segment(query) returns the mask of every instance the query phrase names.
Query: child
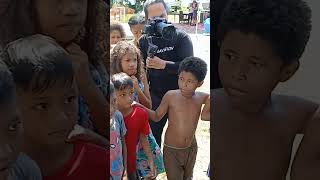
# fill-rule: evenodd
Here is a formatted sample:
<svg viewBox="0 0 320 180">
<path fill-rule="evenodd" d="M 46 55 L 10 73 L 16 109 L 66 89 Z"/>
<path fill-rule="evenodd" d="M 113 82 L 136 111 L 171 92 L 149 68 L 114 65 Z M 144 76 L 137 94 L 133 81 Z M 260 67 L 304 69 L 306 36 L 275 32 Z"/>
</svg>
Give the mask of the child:
<svg viewBox="0 0 320 180">
<path fill-rule="evenodd" d="M 107 22 L 107 9 L 103 0 L 88 1 L 90 0 L 74 1 L 46 0 L 21 1 L 13 0 L 10 5 L 10 11 L 14 16 L 9 24 L 14 24 L 13 28 L 6 31 L 18 34 L 10 36 L 12 41 L 19 37 L 25 37 L 31 34 L 44 34 L 53 38 L 70 53 L 75 67 L 77 67 L 76 79 L 79 90 L 79 116 L 78 123 L 84 127 L 91 129 L 105 137 L 109 136 L 105 129 L 109 129 L 109 124 L 106 120 L 105 107 L 109 105 L 107 101 L 107 93 L 109 80 L 109 76 L 105 68 L 105 61 L 109 59 L 109 54 L 105 52 L 110 48 L 106 45 L 109 37 L 106 32 L 106 27 L 110 28 Z M 26 15 L 25 11 L 30 13 Z M 17 23 L 15 19 L 18 19 Z M 0 36 L 7 34 L 1 34 Z"/>
<path fill-rule="evenodd" d="M 113 73 L 117 73 L 124 72 L 131 77 L 134 84 L 134 101 L 139 102 L 146 107 L 151 108 L 151 100 L 150 96 L 149 87 L 146 76 L 142 67 L 141 68 L 142 64 L 138 50 L 133 44 L 123 41 L 117 44 L 113 49 L 111 55 L 111 60 L 112 64 L 111 65 Z M 158 173 L 164 173 L 163 156 L 161 150 L 154 137 L 152 133 L 151 128 L 148 137 L 148 139 L 156 168 Z M 141 144 L 138 145 L 137 160 L 137 167 L 139 176 L 145 178 L 148 174 L 150 170 L 148 166 L 148 160 L 146 155 Z"/>
<path fill-rule="evenodd" d="M 20 114 L 16 105 L 16 95 L 14 82 L 12 78 L 11 74 L 7 68 L 2 62 L 3 59 L 1 59 L 0 64 L 0 118 L 1 116 L 0 125 L 1 129 L 0 134 L 0 179 L 17 180 L 23 179 L 30 180 L 41 180 L 41 173 L 39 168 L 36 163 L 23 153 L 20 152 L 22 147 L 21 147 L 23 140 L 23 131 L 22 118 Z"/>
<path fill-rule="evenodd" d="M 179 77 L 178 82 L 179 90 L 171 90 L 166 93 L 156 111 L 145 108 L 151 120 L 158 122 L 167 112 L 169 116 L 168 121 L 168 127 L 165 133 L 164 147 L 163 151 L 164 155 L 164 163 L 168 179 L 188 179 L 192 178 L 197 152 L 197 145 L 195 137 L 195 132 L 198 122 L 202 106 L 206 102 L 208 102 L 209 96 L 208 94 L 200 92 L 195 92 L 196 89 L 202 85 L 207 72 L 207 66 L 204 61 L 196 57 L 187 57 L 181 63 L 178 71 Z"/>
<path fill-rule="evenodd" d="M 243 0 L 241 1 L 231 1 L 225 10 L 221 20 L 219 38 L 220 48 L 219 71 L 223 89 L 214 90 L 212 95 L 214 100 L 213 111 L 214 126 L 213 147 L 213 174 L 215 179 L 232 180 L 246 180 L 250 179 L 271 180 L 285 179 L 287 171 L 289 166 L 293 143 L 296 134 L 303 132 L 307 121 L 319 105 L 299 98 L 273 94 L 272 92 L 279 82 L 284 82 L 291 78 L 299 67 L 299 60 L 304 50 L 310 35 L 311 27 L 311 9 L 301 0 Z"/>
<path fill-rule="evenodd" d="M 78 103 L 77 99 L 78 95 L 71 59 L 67 52 L 52 39 L 48 37 L 40 35 L 35 35 L 26 38 L 17 40 L 9 44 L 4 51 L 7 57 L 5 61 L 12 73 L 17 87 L 19 104 L 24 121 L 24 152 L 37 162 L 40 168 L 44 180 L 58 179 L 61 180 L 70 180 L 75 179 L 79 180 L 96 179 L 107 179 L 109 172 L 109 164 L 108 159 L 109 154 L 107 150 L 89 143 L 79 141 L 72 143 L 66 143 L 67 136 L 76 124 L 78 112 Z"/>
<path fill-rule="evenodd" d="M 117 23 L 114 23 L 110 25 L 110 47 L 114 46 L 116 44 L 120 41 L 125 39 L 126 35 L 124 30 L 121 24 Z"/>
<path fill-rule="evenodd" d="M 125 73 L 131 77 L 133 82 L 134 82 L 134 87 L 135 93 L 134 95 L 135 101 L 139 101 L 142 104 L 147 107 L 151 107 L 151 99 L 149 89 L 149 84 L 148 84 L 146 75 L 144 72 L 142 65 L 141 57 L 138 49 L 132 44 L 125 41 L 121 41 L 114 47 L 111 53 L 111 72 L 112 74 L 116 74 L 121 72 Z"/>
<path fill-rule="evenodd" d="M 126 171 L 127 167 L 127 154 L 126 145 L 124 140 L 126 132 L 127 131 L 124 122 L 122 114 L 118 111 L 117 110 L 115 90 L 113 85 L 111 81 L 110 83 L 110 136 L 110 175 L 112 180 L 121 180 L 123 175 L 125 178 L 127 175 Z"/>
<path fill-rule="evenodd" d="M 136 171 L 136 148 L 139 141 L 141 143 L 148 159 L 148 164 L 150 168 L 150 173 L 148 174 L 151 178 L 155 178 L 156 174 L 156 170 L 154 166 L 154 162 L 150 150 L 150 146 L 147 137 L 150 132 L 150 129 L 148 123 L 148 118 L 147 114 L 144 110 L 139 107 L 132 105 L 133 101 L 134 86 L 131 78 L 127 74 L 123 73 L 119 73 L 112 76 L 112 81 L 115 87 L 116 91 L 118 106 L 119 111 L 123 114 L 127 130 L 127 133 L 125 137 L 128 155 L 128 176 L 130 180 L 132 179 L 137 180 Z"/>
<path fill-rule="evenodd" d="M 198 4 L 196 0 L 193 0 L 192 4 L 191 2 L 191 7 L 193 11 L 192 16 L 192 20 L 191 25 L 193 25 L 191 26 L 196 25 L 197 21 L 197 14 L 198 8 Z"/>
<path fill-rule="evenodd" d="M 139 39 L 142 35 L 143 29 L 144 29 L 145 19 L 143 16 L 139 15 L 135 15 L 131 17 L 130 18 L 128 22 L 128 24 L 132 33 L 134 37 L 132 41 L 130 42 L 133 43 L 137 48 L 138 46 Z"/>
</svg>

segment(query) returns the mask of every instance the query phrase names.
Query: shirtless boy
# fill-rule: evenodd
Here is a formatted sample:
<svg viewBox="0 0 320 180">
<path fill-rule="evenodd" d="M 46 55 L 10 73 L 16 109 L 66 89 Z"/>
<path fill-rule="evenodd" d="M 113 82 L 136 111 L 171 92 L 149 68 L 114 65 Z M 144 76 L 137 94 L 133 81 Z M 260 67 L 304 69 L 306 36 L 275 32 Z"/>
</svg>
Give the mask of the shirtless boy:
<svg viewBox="0 0 320 180">
<path fill-rule="evenodd" d="M 221 21 L 219 38 L 220 44 L 220 51 L 219 74 L 224 88 L 212 91 L 214 128 L 213 147 L 213 177 L 218 180 L 284 180 L 289 166 L 293 141 L 296 134 L 303 133 L 306 124 L 319 105 L 294 97 L 273 94 L 272 92 L 279 82 L 284 82 L 294 75 L 299 66 L 299 60 L 308 41 L 311 29 L 311 9 L 301 0 L 243 0 L 241 1 L 232 1 L 225 10 Z"/>
<path fill-rule="evenodd" d="M 163 151 L 165 168 L 169 180 L 180 180 L 191 179 L 196 158 L 197 152 L 197 145 L 195 137 L 195 131 L 197 127 L 202 105 L 209 102 L 209 95 L 201 92 L 195 92 L 196 89 L 202 85 L 207 72 L 207 64 L 202 60 L 195 57 L 187 57 L 181 62 L 178 73 L 179 75 L 178 82 L 179 90 L 169 90 L 164 96 L 159 106 L 155 111 L 145 108 L 149 115 L 149 118 L 155 121 L 159 121 L 168 112 L 169 117 L 168 123 L 168 127 L 165 133 L 164 147 Z"/>
</svg>

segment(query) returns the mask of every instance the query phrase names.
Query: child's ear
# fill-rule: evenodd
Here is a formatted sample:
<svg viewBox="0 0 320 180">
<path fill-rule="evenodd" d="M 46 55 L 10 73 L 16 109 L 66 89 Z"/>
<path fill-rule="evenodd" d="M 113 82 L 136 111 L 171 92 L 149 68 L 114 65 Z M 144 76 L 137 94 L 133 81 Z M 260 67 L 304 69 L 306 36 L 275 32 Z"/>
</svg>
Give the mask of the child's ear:
<svg viewBox="0 0 320 180">
<path fill-rule="evenodd" d="M 295 73 L 298 69 L 300 65 L 299 61 L 297 60 L 294 61 L 290 64 L 289 65 L 285 65 L 281 71 L 281 73 L 280 82 L 284 82 L 291 78 Z"/>
</svg>

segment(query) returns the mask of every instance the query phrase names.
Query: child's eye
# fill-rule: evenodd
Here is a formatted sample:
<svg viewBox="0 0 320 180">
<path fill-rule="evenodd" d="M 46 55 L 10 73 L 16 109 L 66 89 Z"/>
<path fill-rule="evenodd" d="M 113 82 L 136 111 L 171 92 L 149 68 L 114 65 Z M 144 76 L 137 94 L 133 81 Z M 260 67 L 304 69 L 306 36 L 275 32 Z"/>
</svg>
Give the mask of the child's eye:
<svg viewBox="0 0 320 180">
<path fill-rule="evenodd" d="M 123 97 L 126 95 L 124 94 L 119 95 L 122 97 Z"/>
<path fill-rule="evenodd" d="M 76 99 L 76 96 L 71 96 L 67 98 L 64 103 L 67 104 L 71 103 L 72 102 Z"/>
<path fill-rule="evenodd" d="M 262 67 L 264 65 L 262 64 L 257 62 L 251 61 L 250 63 L 254 66 L 258 68 Z"/>
<path fill-rule="evenodd" d="M 8 130 L 11 131 L 16 131 L 19 127 L 22 122 L 21 121 L 17 121 L 9 125 Z"/>
<path fill-rule="evenodd" d="M 237 58 L 231 54 L 225 53 L 225 56 L 228 60 L 233 61 Z"/>
<path fill-rule="evenodd" d="M 46 103 L 40 103 L 36 105 L 35 104 L 34 109 L 44 111 L 42 110 L 47 110 L 48 108 L 48 104 Z"/>
</svg>

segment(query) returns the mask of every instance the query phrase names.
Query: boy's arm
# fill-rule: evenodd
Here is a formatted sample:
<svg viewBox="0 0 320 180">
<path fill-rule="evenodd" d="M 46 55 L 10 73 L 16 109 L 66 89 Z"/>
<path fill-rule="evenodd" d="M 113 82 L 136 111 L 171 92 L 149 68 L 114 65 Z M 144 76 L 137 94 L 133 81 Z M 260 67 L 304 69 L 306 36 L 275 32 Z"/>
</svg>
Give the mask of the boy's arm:
<svg viewBox="0 0 320 180">
<path fill-rule="evenodd" d="M 170 96 L 168 92 L 167 92 L 162 99 L 161 103 L 160 104 L 156 110 L 155 111 L 147 108 L 144 106 L 138 103 L 135 103 L 146 110 L 145 111 L 148 113 L 150 119 L 156 122 L 160 121 L 167 112 L 168 110 L 169 104 L 169 100 Z"/>
<path fill-rule="evenodd" d="M 210 96 L 208 96 L 205 102 L 205 104 L 203 109 L 201 113 L 201 119 L 205 121 L 210 121 Z"/>
<path fill-rule="evenodd" d="M 155 178 L 157 173 L 156 174 L 156 170 L 155 168 L 152 154 L 150 148 L 150 146 L 147 135 L 146 135 L 142 133 L 140 135 L 140 142 L 148 159 L 149 167 L 150 165 L 151 172 L 150 176 L 153 178 Z"/>
<path fill-rule="evenodd" d="M 294 159 L 290 176 L 291 176 L 291 180 L 302 180 L 306 179 L 311 180 L 316 180 L 320 179 L 320 161 L 319 157 L 320 149 L 320 143 L 319 139 L 320 133 L 319 129 L 320 125 L 320 108 L 318 108 L 318 109 L 313 117 L 308 124 L 307 128 L 305 129 L 305 133 Z"/>
<path fill-rule="evenodd" d="M 123 150 L 123 154 L 124 168 L 124 172 L 123 177 L 126 178 L 127 178 L 127 149 L 124 137 L 122 139 Z"/>
</svg>

